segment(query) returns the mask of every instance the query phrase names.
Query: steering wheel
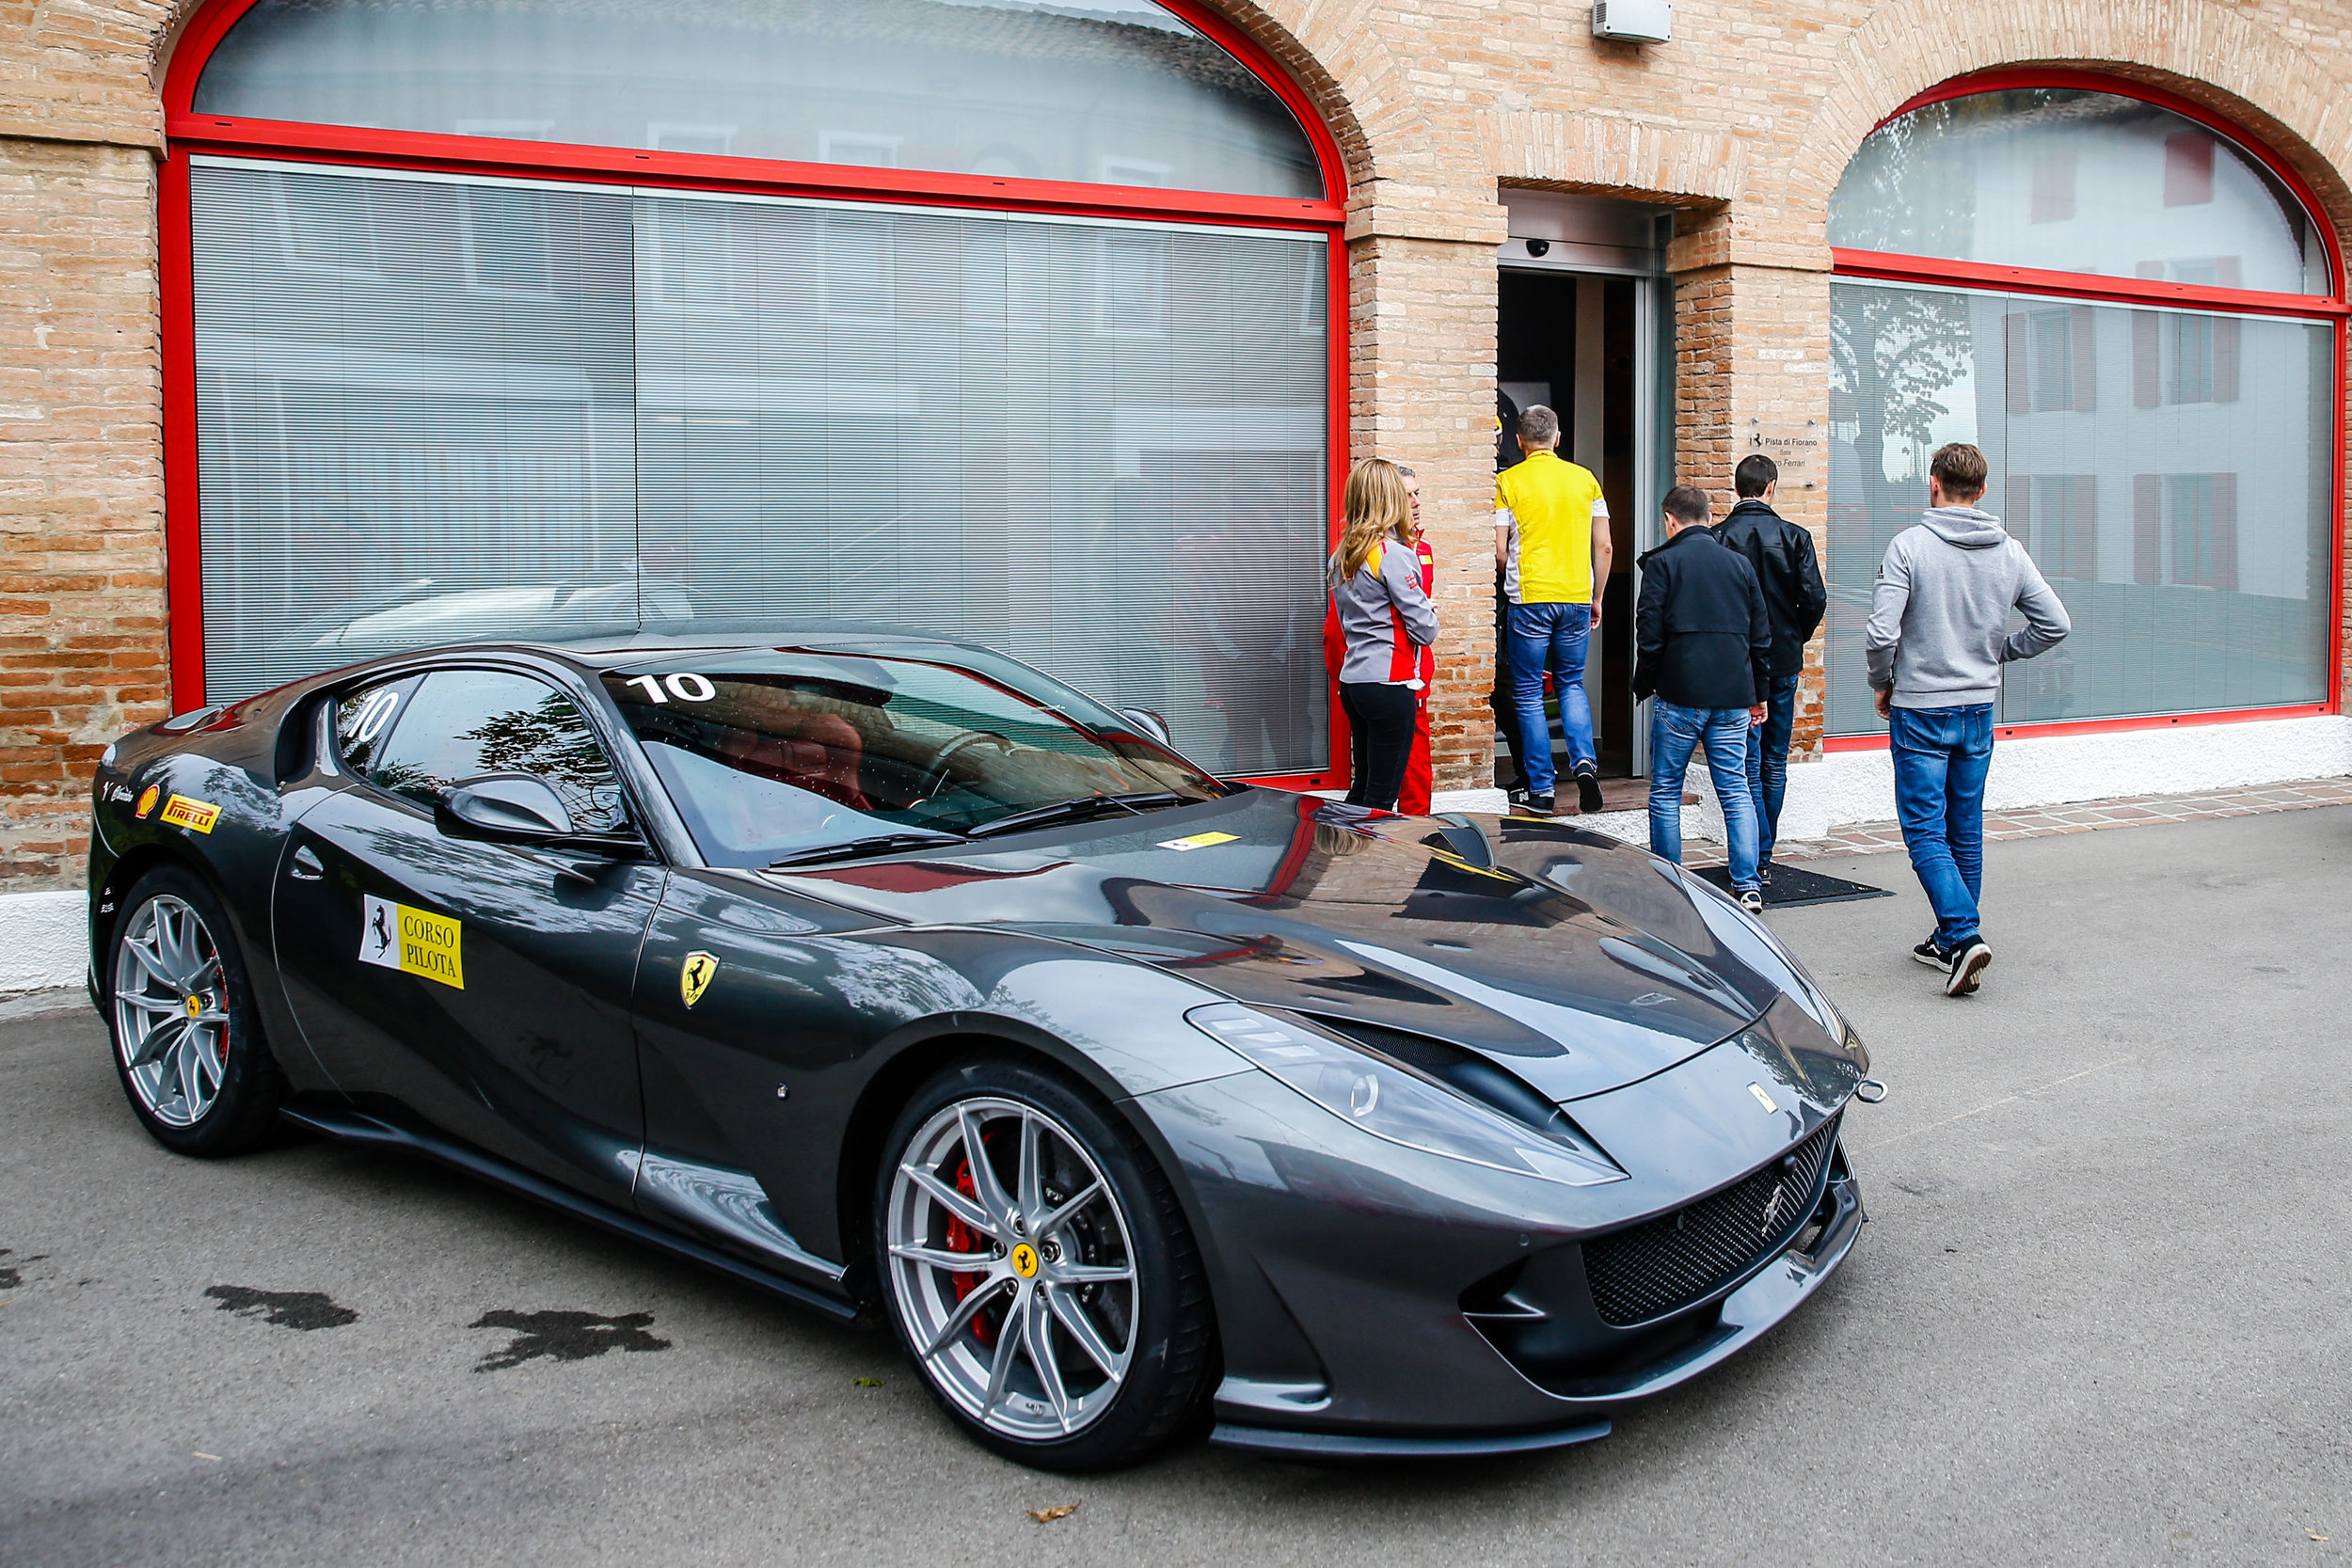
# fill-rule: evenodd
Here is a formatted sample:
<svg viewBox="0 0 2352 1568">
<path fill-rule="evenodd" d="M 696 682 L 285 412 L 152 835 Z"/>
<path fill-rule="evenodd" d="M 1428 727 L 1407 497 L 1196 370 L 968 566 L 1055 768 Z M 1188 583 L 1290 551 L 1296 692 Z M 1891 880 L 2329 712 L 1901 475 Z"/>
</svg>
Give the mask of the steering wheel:
<svg viewBox="0 0 2352 1568">
<path fill-rule="evenodd" d="M 1008 738 L 994 732 L 967 731 L 949 738 L 936 750 L 922 767 L 926 776 L 917 798 L 927 800 L 937 794 L 946 784 L 948 766 L 955 756 L 973 745 L 984 741 L 993 742 L 1001 753 L 1009 755 L 1014 747 Z"/>
</svg>

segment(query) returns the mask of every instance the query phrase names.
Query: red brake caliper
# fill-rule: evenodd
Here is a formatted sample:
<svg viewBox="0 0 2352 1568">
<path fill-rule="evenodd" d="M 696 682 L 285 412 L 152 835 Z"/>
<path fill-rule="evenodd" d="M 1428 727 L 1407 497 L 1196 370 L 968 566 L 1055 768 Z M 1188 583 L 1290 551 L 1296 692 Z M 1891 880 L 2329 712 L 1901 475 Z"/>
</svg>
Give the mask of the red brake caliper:
<svg viewBox="0 0 2352 1568">
<path fill-rule="evenodd" d="M 982 1248 L 981 1238 L 961 1219 L 951 1214 L 946 1228 L 946 1250 L 961 1253 L 978 1253 Z M 960 1306 L 981 1282 L 984 1275 L 978 1273 L 965 1274 L 949 1275 Z M 977 1200 L 977 1189 L 968 1154 L 958 1164 L 955 1184 L 959 1192 Z M 994 1332 L 984 1313 L 974 1318 L 970 1326 L 975 1338 L 983 1345 L 992 1343 Z"/>
</svg>

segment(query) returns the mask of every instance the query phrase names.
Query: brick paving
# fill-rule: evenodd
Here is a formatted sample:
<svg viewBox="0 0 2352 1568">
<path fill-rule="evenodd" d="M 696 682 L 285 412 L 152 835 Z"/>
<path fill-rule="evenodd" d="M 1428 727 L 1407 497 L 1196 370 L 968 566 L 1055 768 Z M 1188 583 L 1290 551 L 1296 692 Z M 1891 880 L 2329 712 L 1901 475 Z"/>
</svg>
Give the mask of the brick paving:
<svg viewBox="0 0 2352 1568">
<path fill-rule="evenodd" d="M 2352 804 L 2352 776 L 2200 794 L 2148 796 L 2070 803 L 2028 810 L 1987 814 L 1985 821 L 1986 839 L 1994 841 L 2195 819 Z M 1851 825 L 1825 838 L 1784 845 L 1774 858 L 1790 862 L 1900 850 L 1903 846 L 1899 826 L 1892 821 Z"/>
</svg>

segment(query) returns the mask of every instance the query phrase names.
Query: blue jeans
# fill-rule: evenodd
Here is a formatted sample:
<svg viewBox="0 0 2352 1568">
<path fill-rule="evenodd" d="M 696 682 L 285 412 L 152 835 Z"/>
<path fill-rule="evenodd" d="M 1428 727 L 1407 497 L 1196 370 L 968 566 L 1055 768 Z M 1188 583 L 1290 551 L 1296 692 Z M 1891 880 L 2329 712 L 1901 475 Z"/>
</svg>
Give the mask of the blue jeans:
<svg viewBox="0 0 2352 1568">
<path fill-rule="evenodd" d="M 1801 674 L 1772 677 L 1765 698 L 1767 716 L 1763 726 L 1750 729 L 1746 755 L 1746 770 L 1758 818 L 1758 863 L 1770 863 L 1776 843 L 1777 824 L 1784 803 L 1788 759 Z"/>
<path fill-rule="evenodd" d="M 1758 888 L 1756 815 L 1745 770 L 1749 714 L 1745 708 L 1695 709 L 1652 699 L 1649 807 L 1651 851 L 1678 864 L 1681 858 L 1680 811 L 1685 777 L 1694 751 L 1704 746 L 1707 764 L 1725 819 L 1732 885 L 1739 892 Z"/>
<path fill-rule="evenodd" d="M 1543 698 L 1543 677 L 1548 665 L 1552 674 L 1572 770 L 1597 766 L 1589 701 L 1583 686 L 1591 616 L 1590 604 L 1546 603 L 1512 605 L 1509 610 L 1506 649 L 1520 759 L 1531 796 L 1549 797 L 1554 793 L 1556 775 Z"/>
<path fill-rule="evenodd" d="M 1940 708 L 1893 708 L 1890 737 L 1898 813 L 1912 863 L 1937 917 L 1936 943 L 1948 950 L 1979 936 L 1982 854 L 1982 800 L 1993 751 L 1993 708 L 1991 704 Z"/>
</svg>

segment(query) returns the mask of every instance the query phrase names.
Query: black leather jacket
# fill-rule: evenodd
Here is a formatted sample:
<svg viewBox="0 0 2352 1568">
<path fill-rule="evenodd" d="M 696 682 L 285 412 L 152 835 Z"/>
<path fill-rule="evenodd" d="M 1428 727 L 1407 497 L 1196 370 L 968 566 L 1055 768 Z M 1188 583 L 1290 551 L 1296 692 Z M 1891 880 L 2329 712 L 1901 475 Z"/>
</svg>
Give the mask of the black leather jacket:
<svg viewBox="0 0 2352 1568">
<path fill-rule="evenodd" d="M 1772 626 L 1772 642 L 1768 666 L 1771 674 L 1783 677 L 1803 671 L 1805 646 L 1820 624 L 1828 599 L 1809 531 L 1782 518 L 1760 499 L 1740 499 L 1713 531 L 1724 546 L 1745 558 L 1757 575 Z"/>
<path fill-rule="evenodd" d="M 1763 699 L 1772 629 L 1756 573 L 1744 559 L 1724 547 L 1708 528 L 1688 528 L 1640 558 L 1641 584 L 1637 613 L 1637 658 L 1632 689 L 1637 697 L 1656 695 L 1668 703 L 1697 708 L 1748 708 Z"/>
</svg>

